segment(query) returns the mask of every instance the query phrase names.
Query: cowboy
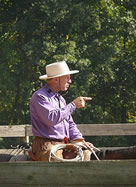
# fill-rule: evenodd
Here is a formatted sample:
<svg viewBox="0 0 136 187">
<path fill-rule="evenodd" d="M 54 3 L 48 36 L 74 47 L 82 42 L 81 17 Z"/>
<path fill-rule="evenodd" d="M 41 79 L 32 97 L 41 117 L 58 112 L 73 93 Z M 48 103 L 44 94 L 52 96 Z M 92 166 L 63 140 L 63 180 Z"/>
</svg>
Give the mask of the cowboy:
<svg viewBox="0 0 136 187">
<path fill-rule="evenodd" d="M 81 108 L 85 107 L 85 101 L 93 99 L 90 97 L 79 97 L 74 100 L 67 105 L 65 100 L 59 93 L 59 91 L 67 91 L 72 81 L 70 75 L 80 72 L 77 70 L 70 70 L 66 62 L 65 61 L 61 61 L 50 64 L 46 66 L 46 75 L 39 76 L 40 80 L 46 80 L 46 84 L 41 88 L 35 92 L 32 96 L 30 103 L 30 110 L 31 116 L 32 130 L 34 137 L 32 148 L 32 152 L 37 161 L 49 161 L 49 155 L 50 151 L 54 145 L 62 143 L 68 143 L 68 138 L 72 142 L 80 142 L 85 141 L 81 133 L 78 129 L 72 118 L 71 114 L 75 111 L 76 108 Z M 90 151 L 84 149 L 84 160 L 90 160 Z M 57 152 L 58 157 L 63 158 L 64 154 L 68 158 L 69 156 L 64 153 L 62 149 Z"/>
<path fill-rule="evenodd" d="M 90 97 L 78 97 L 68 104 L 67 105 L 65 100 L 59 93 L 59 91 L 67 91 L 72 81 L 70 75 L 80 72 L 77 70 L 73 70 L 71 71 L 65 61 L 61 61 L 50 64 L 46 66 L 46 74 L 39 77 L 42 80 L 46 80 L 46 84 L 41 88 L 35 92 L 32 96 L 30 103 L 30 110 L 31 116 L 32 130 L 34 138 L 32 145 L 32 153 L 31 157 L 35 160 L 40 161 L 49 161 L 51 151 L 56 145 L 68 143 L 68 138 L 72 144 L 69 144 L 72 151 L 75 148 L 70 145 L 78 144 L 83 148 L 83 152 L 84 160 L 96 160 L 103 159 L 101 160 L 116 159 L 136 159 L 136 146 L 126 148 L 118 149 L 111 150 L 113 149 L 100 150 L 92 145 L 94 144 L 86 142 L 83 137 L 72 118 L 72 114 L 76 108 L 81 108 L 85 107 L 85 101 L 93 99 Z M 56 153 L 57 158 L 63 159 L 68 158 L 66 159 L 71 159 L 76 157 L 75 151 L 70 152 L 64 149 L 59 149 Z"/>
</svg>

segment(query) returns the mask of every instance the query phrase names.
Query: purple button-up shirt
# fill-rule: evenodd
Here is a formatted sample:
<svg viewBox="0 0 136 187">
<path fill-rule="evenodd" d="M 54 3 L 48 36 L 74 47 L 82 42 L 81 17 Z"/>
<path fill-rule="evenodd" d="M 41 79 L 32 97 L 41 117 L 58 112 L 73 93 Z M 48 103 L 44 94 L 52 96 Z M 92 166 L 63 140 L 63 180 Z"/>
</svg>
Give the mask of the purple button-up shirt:
<svg viewBox="0 0 136 187">
<path fill-rule="evenodd" d="M 54 92 L 46 85 L 45 86 L 35 92 L 32 96 L 30 103 L 30 111 L 31 115 L 32 131 L 34 136 L 38 136 L 46 138 L 57 139 L 64 139 L 65 136 L 72 140 L 74 139 L 83 138 L 82 135 L 73 120 L 71 114 L 75 109 L 75 107 L 73 103 L 66 104 L 65 99 L 60 95 Z"/>
</svg>

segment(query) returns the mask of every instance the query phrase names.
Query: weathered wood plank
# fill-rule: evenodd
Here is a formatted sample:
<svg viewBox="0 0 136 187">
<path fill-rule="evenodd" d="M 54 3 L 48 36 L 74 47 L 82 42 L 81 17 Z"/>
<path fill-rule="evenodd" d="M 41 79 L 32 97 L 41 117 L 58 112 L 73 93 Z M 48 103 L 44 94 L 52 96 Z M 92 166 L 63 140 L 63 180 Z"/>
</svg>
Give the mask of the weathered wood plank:
<svg viewBox="0 0 136 187">
<path fill-rule="evenodd" d="M 127 135 L 136 135 L 136 123 L 129 123 L 125 124 L 79 124 L 77 125 L 80 130 L 83 134 L 85 136 L 116 136 L 120 135 L 118 136 Z"/>
<path fill-rule="evenodd" d="M 12 125 L 4 126 L 6 125 L 1 125 L 0 128 L 0 137 L 24 137 L 25 135 L 25 125 Z"/>
<path fill-rule="evenodd" d="M 0 186 L 73 186 L 116 186 L 136 186 L 136 160 L 121 161 L 107 161 L 75 162 L 56 163 L 36 162 L 13 163 L 0 163 Z"/>
<path fill-rule="evenodd" d="M 82 132 L 83 136 L 115 136 L 116 134 L 116 136 L 120 135 L 118 136 L 125 135 L 136 135 L 136 123 L 129 123 L 125 124 L 78 124 L 77 126 L 81 132 Z M 27 133 L 27 136 L 32 136 L 32 129 L 31 125 L 29 125 L 25 128 L 27 129 L 26 135 Z"/>
<path fill-rule="evenodd" d="M 25 159 L 24 153 L 25 155 L 25 150 L 19 149 L 0 149 L 0 162 L 8 162 L 13 156 L 20 155 L 22 156 L 22 161 L 24 157 Z"/>
<path fill-rule="evenodd" d="M 132 135 L 136 135 L 136 123 L 129 123 L 125 124 L 78 124 L 77 126 L 81 132 L 82 132 L 83 136 L 110 136 Z M 32 126 L 30 125 L 11 125 L 3 126 L 4 125 L 0 126 L 0 137 L 25 137 L 26 140 L 29 141 L 29 136 L 33 136 L 32 131 Z"/>
</svg>

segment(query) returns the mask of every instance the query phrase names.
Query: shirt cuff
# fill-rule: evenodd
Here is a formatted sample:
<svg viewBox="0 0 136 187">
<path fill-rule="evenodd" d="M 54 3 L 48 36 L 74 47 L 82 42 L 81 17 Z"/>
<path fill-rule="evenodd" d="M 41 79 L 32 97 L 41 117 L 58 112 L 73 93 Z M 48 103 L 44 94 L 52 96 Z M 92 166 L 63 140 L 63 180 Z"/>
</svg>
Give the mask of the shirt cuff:
<svg viewBox="0 0 136 187">
<path fill-rule="evenodd" d="M 71 102 L 71 103 L 74 107 L 76 110 L 76 106 L 74 102 Z"/>
<path fill-rule="evenodd" d="M 76 107 L 72 102 L 67 105 L 69 109 L 69 112 L 72 113 L 75 111 Z"/>
</svg>

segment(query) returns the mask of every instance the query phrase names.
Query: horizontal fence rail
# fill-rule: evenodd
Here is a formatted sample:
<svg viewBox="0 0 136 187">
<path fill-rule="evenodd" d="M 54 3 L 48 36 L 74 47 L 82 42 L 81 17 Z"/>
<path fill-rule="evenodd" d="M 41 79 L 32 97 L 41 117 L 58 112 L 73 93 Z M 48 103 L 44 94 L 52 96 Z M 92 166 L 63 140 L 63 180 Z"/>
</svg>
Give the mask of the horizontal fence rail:
<svg viewBox="0 0 136 187">
<path fill-rule="evenodd" d="M 0 137 L 25 137 L 26 129 L 26 125 L 0 125 Z"/>
<path fill-rule="evenodd" d="M 128 123 L 126 124 L 79 124 L 78 127 L 85 137 L 86 136 L 116 136 L 120 135 L 118 136 L 125 135 L 136 135 L 136 123 Z"/>
<path fill-rule="evenodd" d="M 84 137 L 85 136 L 123 136 L 136 135 L 136 123 L 127 123 L 125 124 L 77 124 L 78 129 L 80 130 Z M 21 125 L 0 125 L 0 137 L 23 137 L 25 142 L 29 142 L 29 137 L 32 136 L 33 136 L 32 131 L 32 126 L 29 124 L 25 124 Z"/>
<path fill-rule="evenodd" d="M 44 187 L 45 186 L 70 186 L 74 187 L 81 186 L 83 187 L 88 186 L 108 186 L 106 187 L 113 186 L 136 186 L 136 160 L 132 160 L 128 161 L 105 161 L 97 162 L 99 161 L 83 162 L 65 162 L 61 163 L 55 162 L 50 163 L 44 162 L 36 162 L 4 163 L 0 163 L 0 186 L 5 187 L 9 186 L 15 187 L 13 186 L 20 187 L 27 186 L 31 187 L 38 186 Z"/>
<path fill-rule="evenodd" d="M 127 123 L 125 124 L 77 124 L 77 126 L 83 135 L 84 136 L 115 136 L 120 135 L 118 136 L 125 135 L 136 135 L 136 123 Z M 28 136 L 33 136 L 32 131 L 32 126 L 28 124 L 23 124 L 25 125 L 0 125 L 0 137 L 23 137 L 27 135 Z"/>
</svg>

